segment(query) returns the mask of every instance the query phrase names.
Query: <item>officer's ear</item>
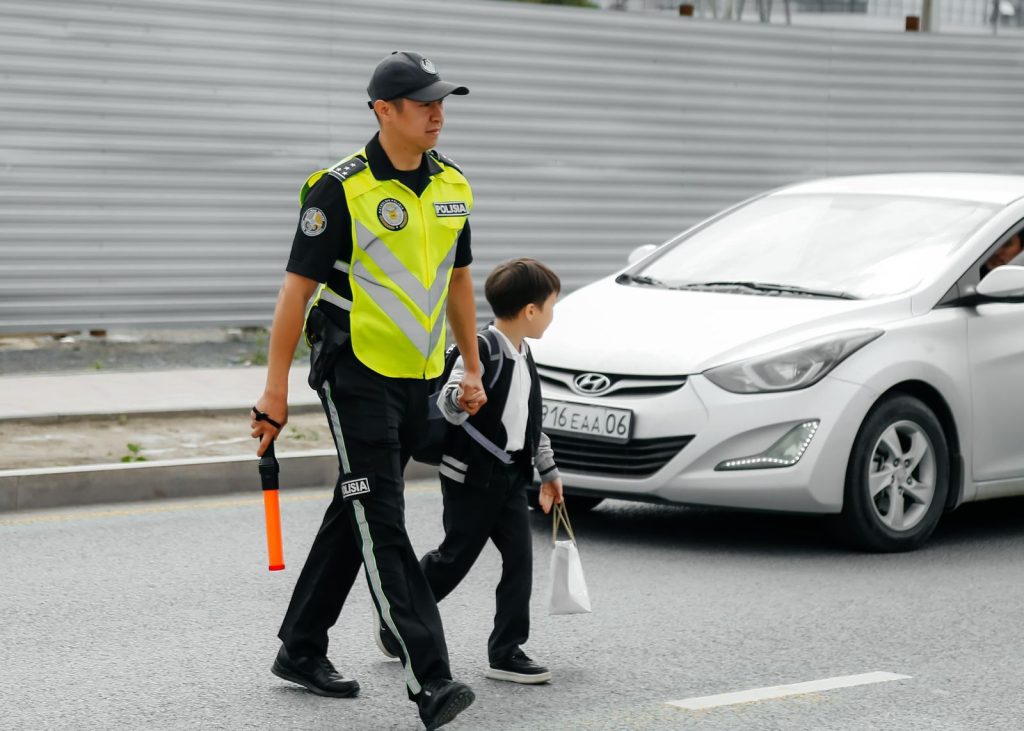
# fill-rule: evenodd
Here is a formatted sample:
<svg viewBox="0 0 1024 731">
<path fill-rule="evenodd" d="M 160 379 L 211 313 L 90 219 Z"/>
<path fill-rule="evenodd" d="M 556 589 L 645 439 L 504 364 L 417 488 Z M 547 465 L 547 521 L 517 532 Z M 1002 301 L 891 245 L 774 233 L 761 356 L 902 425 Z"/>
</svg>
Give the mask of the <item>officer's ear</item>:
<svg viewBox="0 0 1024 731">
<path fill-rule="evenodd" d="M 396 112 L 400 112 L 402 108 L 404 100 L 400 97 L 392 100 L 375 100 L 372 104 L 372 108 L 379 124 L 383 124 L 384 120 L 389 120 L 394 116 Z"/>
</svg>

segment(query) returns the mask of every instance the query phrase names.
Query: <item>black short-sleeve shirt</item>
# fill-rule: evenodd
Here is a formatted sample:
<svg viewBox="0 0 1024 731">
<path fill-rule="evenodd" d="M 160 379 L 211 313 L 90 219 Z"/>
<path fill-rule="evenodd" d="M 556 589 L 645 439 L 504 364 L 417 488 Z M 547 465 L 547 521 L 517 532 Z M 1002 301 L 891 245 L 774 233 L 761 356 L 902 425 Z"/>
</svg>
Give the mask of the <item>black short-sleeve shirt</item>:
<svg viewBox="0 0 1024 731">
<path fill-rule="evenodd" d="M 347 274 L 334 269 L 335 261 L 350 262 L 352 254 L 351 219 L 342 183 L 332 176 L 324 175 L 309 189 L 300 214 L 300 221 L 295 234 L 286 270 L 319 282 L 325 282 L 341 296 L 351 300 L 352 294 Z M 375 135 L 367 144 L 365 149 L 370 172 L 378 180 L 396 179 L 420 196 L 430 182 L 430 161 L 425 154 L 419 168 L 411 171 L 400 171 L 394 168 Z M 470 225 L 468 219 L 458 239 L 454 264 L 456 268 L 468 266 L 472 261 Z M 326 225 L 321 227 L 318 233 L 311 236 L 305 233 L 301 224 L 302 216 L 311 208 L 319 209 L 326 220 Z"/>
</svg>

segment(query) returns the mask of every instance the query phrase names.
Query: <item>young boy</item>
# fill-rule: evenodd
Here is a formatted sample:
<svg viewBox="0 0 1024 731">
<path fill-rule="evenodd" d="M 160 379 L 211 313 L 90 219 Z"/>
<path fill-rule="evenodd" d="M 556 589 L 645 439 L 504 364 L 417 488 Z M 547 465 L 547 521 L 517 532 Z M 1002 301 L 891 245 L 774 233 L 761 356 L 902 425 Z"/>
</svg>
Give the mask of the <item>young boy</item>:
<svg viewBox="0 0 1024 731">
<path fill-rule="evenodd" d="M 525 490 L 537 468 L 541 481 L 540 504 L 545 513 L 564 498 L 548 437 L 542 433 L 540 382 L 525 338 L 540 338 L 552 320 L 554 303 L 561 287 L 557 275 L 538 261 L 523 258 L 505 262 L 493 270 L 485 282 L 485 294 L 497 321 L 478 337 L 488 399 L 478 413 L 469 417 L 458 403 L 462 364 L 460 356 L 438 398 L 438 406 L 449 423 L 440 468 L 445 536 L 440 546 L 421 558 L 421 565 L 438 603 L 464 578 L 490 538 L 502 556 L 502 574 L 496 592 L 497 605 L 493 632 L 488 641 L 489 678 L 528 684 L 543 683 L 551 679 L 551 672 L 530 659 L 521 648 L 529 635 L 529 606 L 532 584 L 532 541 Z M 401 649 L 386 628 L 377 632 L 378 647 L 387 655 L 397 657 Z"/>
</svg>

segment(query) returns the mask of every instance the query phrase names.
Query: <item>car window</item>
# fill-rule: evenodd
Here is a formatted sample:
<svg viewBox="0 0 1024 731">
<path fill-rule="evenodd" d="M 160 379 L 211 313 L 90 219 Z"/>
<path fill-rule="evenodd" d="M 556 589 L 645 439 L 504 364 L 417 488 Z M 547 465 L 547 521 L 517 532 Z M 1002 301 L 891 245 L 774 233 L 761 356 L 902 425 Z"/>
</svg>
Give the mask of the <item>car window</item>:
<svg viewBox="0 0 1024 731">
<path fill-rule="evenodd" d="M 908 291 L 944 267 L 946 257 L 960 246 L 999 209 L 993 205 L 974 202 L 858 194 L 768 196 L 742 207 L 671 246 L 633 274 L 646 276 L 670 286 L 731 281 L 768 283 L 829 292 L 841 292 L 860 298 L 886 296 Z"/>
<path fill-rule="evenodd" d="M 1020 233 L 1013 233 L 1005 239 L 983 259 L 979 271 L 980 278 L 987 276 L 992 270 L 1007 264 L 1019 264 L 1024 253 L 1024 246 Z"/>
</svg>

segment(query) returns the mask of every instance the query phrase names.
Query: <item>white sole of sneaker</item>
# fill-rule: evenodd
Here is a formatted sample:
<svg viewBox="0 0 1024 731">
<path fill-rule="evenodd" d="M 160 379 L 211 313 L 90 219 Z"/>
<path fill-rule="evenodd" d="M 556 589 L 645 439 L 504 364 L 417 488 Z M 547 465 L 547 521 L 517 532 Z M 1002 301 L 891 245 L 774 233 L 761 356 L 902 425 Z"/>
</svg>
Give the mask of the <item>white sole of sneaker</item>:
<svg viewBox="0 0 1024 731">
<path fill-rule="evenodd" d="M 525 674 L 512 672 L 489 667 L 485 673 L 485 677 L 496 680 L 512 682 L 523 684 L 540 684 L 550 681 L 552 674 L 550 671 L 538 674 Z"/>
<path fill-rule="evenodd" d="M 375 642 L 381 653 L 386 657 L 390 659 L 397 659 L 397 656 L 388 651 L 381 639 L 381 628 L 380 617 L 375 611 L 373 614 L 373 630 Z"/>
</svg>

